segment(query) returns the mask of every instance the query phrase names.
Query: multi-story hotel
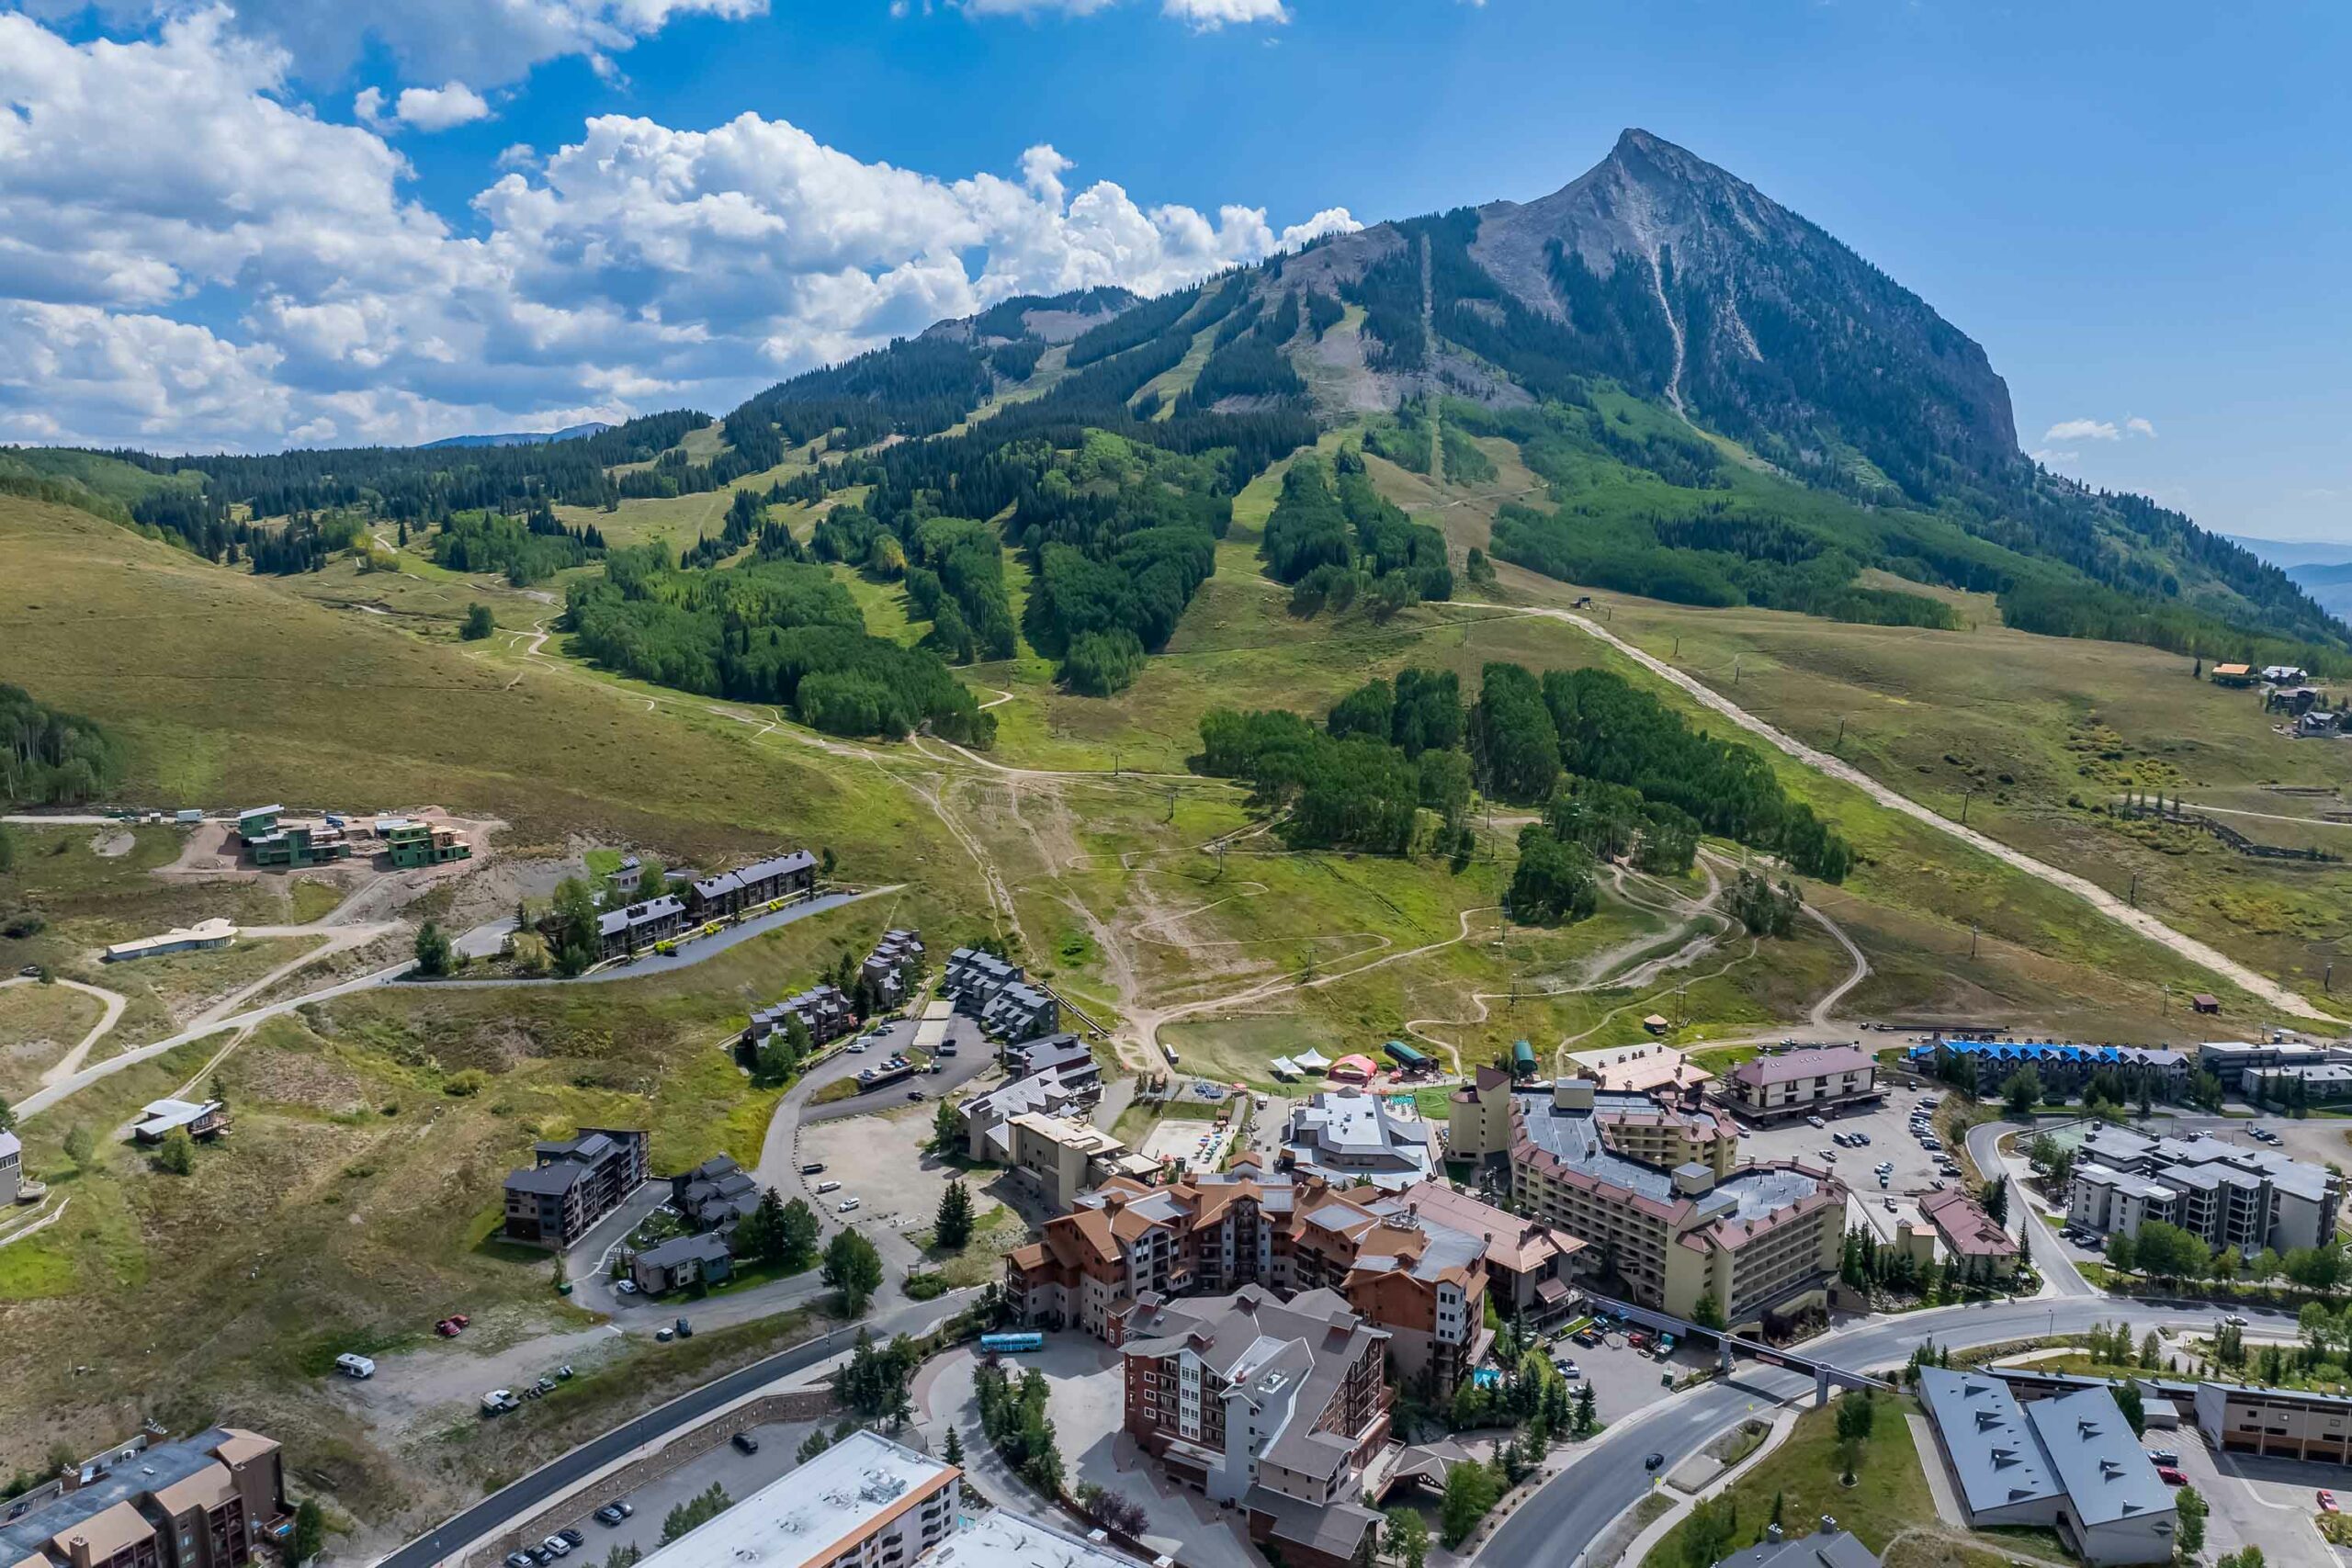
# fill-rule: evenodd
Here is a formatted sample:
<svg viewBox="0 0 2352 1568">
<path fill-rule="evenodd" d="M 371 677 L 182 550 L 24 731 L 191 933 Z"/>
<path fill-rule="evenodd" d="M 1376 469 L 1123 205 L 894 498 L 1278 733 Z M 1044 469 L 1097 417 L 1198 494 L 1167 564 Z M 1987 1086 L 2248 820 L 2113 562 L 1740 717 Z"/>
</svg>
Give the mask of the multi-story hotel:
<svg viewBox="0 0 2352 1568">
<path fill-rule="evenodd" d="M 1274 1543 L 1283 1562 L 1321 1568 L 1353 1564 L 1382 1517 L 1359 1504 L 1363 1468 L 1389 1438 L 1392 1395 L 1383 1371 L 1390 1335 L 1368 1324 L 1329 1290 L 1309 1290 L 1284 1303 L 1261 1287 L 1250 1284 L 1227 1295 L 1171 1303 L 1138 1303 L 1124 1348 L 1125 1430 L 1178 1481 L 1247 1513 L 1252 1540 Z"/>
<path fill-rule="evenodd" d="M 1507 1157 L 1515 1204 L 1521 1213 L 1588 1244 L 1597 1254 L 1598 1271 L 1636 1302 L 1688 1317 L 1709 1296 L 1734 1329 L 1824 1304 L 1838 1262 L 1847 1193 L 1832 1175 L 1798 1165 L 1739 1165 L 1736 1130 L 1706 1111 L 1677 1109 L 1645 1096 L 1602 1093 L 1588 1079 L 1565 1079 L 1548 1088 L 1514 1090 L 1509 1073 L 1483 1068 L 1452 1100 L 1450 1148 L 1457 1157 Z"/>
<path fill-rule="evenodd" d="M 1005 1289 L 1018 1320 L 1041 1326 L 1076 1326 L 1116 1345 L 1134 1336 L 1131 1318 L 1143 1301 L 1227 1291 L 1252 1282 L 1283 1292 L 1328 1289 L 1387 1334 L 1399 1371 L 1451 1388 L 1476 1362 L 1488 1341 L 1484 1307 L 1491 1286 L 1510 1310 L 1539 1315 L 1566 1306 L 1569 1271 L 1584 1248 L 1577 1240 L 1430 1182 L 1393 1194 L 1367 1187 L 1338 1189 L 1318 1178 L 1271 1172 L 1249 1161 L 1227 1172 L 1203 1174 L 1164 1188 L 1119 1178 L 1081 1198 L 1076 1212 L 1047 1223 L 1041 1239 L 1009 1256 Z"/>
</svg>

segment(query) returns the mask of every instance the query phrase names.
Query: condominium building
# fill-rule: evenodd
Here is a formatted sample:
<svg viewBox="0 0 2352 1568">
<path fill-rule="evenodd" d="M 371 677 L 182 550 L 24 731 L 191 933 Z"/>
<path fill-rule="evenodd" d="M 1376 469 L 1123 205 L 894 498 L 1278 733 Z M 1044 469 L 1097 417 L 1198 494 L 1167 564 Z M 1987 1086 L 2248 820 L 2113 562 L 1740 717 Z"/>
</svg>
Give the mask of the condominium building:
<svg viewBox="0 0 2352 1568">
<path fill-rule="evenodd" d="M 2290 1458 L 2337 1466 L 2352 1464 L 2352 1397 L 2335 1393 L 2201 1382 L 2194 1393 L 2195 1419 L 2214 1448 L 2278 1458 Z"/>
<path fill-rule="evenodd" d="M 394 868 L 409 869 L 470 859 L 471 849 L 453 828 L 406 818 L 377 818 L 375 831 Z"/>
<path fill-rule="evenodd" d="M 1507 1113 L 1511 1188 L 1518 1211 L 1590 1246 L 1603 1277 L 1613 1277 L 1629 1299 L 1687 1317 L 1707 1297 L 1736 1328 L 1824 1304 L 1838 1262 L 1846 1190 L 1831 1175 L 1793 1164 L 1739 1166 L 1736 1129 L 1709 1112 L 1674 1109 L 1648 1097 L 1602 1093 L 1588 1079 L 1566 1079 L 1545 1089 L 1511 1092 L 1506 1074 L 1489 1070 L 1453 1099 L 1451 1144 L 1457 1154 L 1486 1151 Z"/>
<path fill-rule="evenodd" d="M 865 1429 L 858 1429 L 771 1483 L 641 1560 L 640 1568 L 909 1568 L 921 1557 L 949 1543 L 956 1529 L 959 1470 Z"/>
<path fill-rule="evenodd" d="M 648 1135 L 643 1130 L 582 1129 L 574 1139 L 537 1143 L 533 1168 L 514 1171 L 505 1179 L 504 1234 L 506 1240 L 559 1249 L 570 1247 L 618 1205 L 646 1179 Z"/>
<path fill-rule="evenodd" d="M 1355 1563 L 1382 1517 L 1359 1504 L 1363 1468 L 1388 1440 L 1392 1395 L 1383 1372 L 1389 1335 L 1371 1325 L 1330 1291 L 1308 1290 L 1286 1303 L 1253 1284 L 1227 1295 L 1173 1303 L 1140 1303 L 1124 1348 L 1125 1431 L 1177 1481 L 1246 1513 L 1252 1540 L 1275 1543 L 1283 1562 L 1329 1568 Z"/>
<path fill-rule="evenodd" d="M 1059 1004 L 1051 992 L 1028 981 L 1022 967 L 984 950 L 959 947 L 950 953 L 942 981 L 942 991 L 955 999 L 957 1009 L 979 1019 L 984 1029 L 998 1039 L 1018 1043 L 1050 1035 L 1059 1028 Z"/>
<path fill-rule="evenodd" d="M 1137 1302 L 1261 1284 L 1280 1292 L 1329 1289 L 1391 1337 L 1389 1348 L 1400 1372 L 1450 1390 L 1482 1355 L 1490 1337 L 1484 1318 L 1490 1288 L 1513 1310 L 1542 1316 L 1566 1306 L 1571 1272 L 1583 1248 L 1575 1239 L 1430 1182 L 1392 1194 L 1367 1186 L 1348 1189 L 1244 1162 L 1230 1171 L 1199 1175 L 1162 1188 L 1117 1179 L 1081 1198 L 1075 1213 L 1048 1222 L 1040 1239 L 1008 1257 L 1005 1292 L 1016 1320 L 1042 1326 L 1074 1325 L 1116 1345 L 1127 1337 Z"/>
<path fill-rule="evenodd" d="M 675 937 L 685 924 L 685 904 L 675 896 L 664 895 L 598 915 L 599 958 L 608 959 L 647 949 Z"/>
<path fill-rule="evenodd" d="M 2162 1100 L 2182 1099 L 2193 1071 L 2188 1055 L 2165 1049 L 2049 1043 L 2018 1043 L 1939 1037 L 1910 1049 L 1905 1058 L 1914 1070 L 1931 1077 L 1943 1077 L 1942 1068 L 1955 1057 L 1973 1064 L 1977 1094 L 1996 1094 L 2014 1073 L 2031 1066 L 2046 1092 L 2076 1093 L 2101 1069 L 2114 1070 L 2128 1081 L 2138 1076 L 2150 1079 L 2152 1096 Z"/>
<path fill-rule="evenodd" d="M 2120 1128 L 2101 1127 L 2087 1136 L 2077 1152 L 2069 1198 L 2069 1220 L 2094 1230 L 2135 1235 L 2151 1219 L 2181 1226 L 2215 1247 L 2229 1246 L 2243 1254 L 2327 1246 L 2335 1236 L 2345 1179 L 2333 1171 L 2267 1150 L 2253 1150 L 2200 1134 L 2190 1139 L 2152 1139 Z"/>
<path fill-rule="evenodd" d="M 1577 1065 L 1578 1075 L 1592 1078 L 1600 1089 L 1611 1092 L 1653 1094 L 1672 1099 L 1684 1092 L 1702 1089 L 1716 1076 L 1694 1064 L 1686 1052 L 1662 1043 L 1647 1042 L 1571 1053 L 1568 1059 Z M 1514 1076 L 1532 1077 L 1536 1066 L 1532 1047 L 1521 1041 L 1514 1048 Z M 1526 1047 L 1525 1074 L 1518 1074 L 1519 1051 Z"/>
<path fill-rule="evenodd" d="M 862 962 L 860 975 L 885 1008 L 897 1008 L 907 1000 L 910 986 L 923 967 L 925 950 L 918 931 L 901 929 L 888 930 Z"/>
<path fill-rule="evenodd" d="M 786 1027 L 786 1020 L 797 1019 L 814 1044 L 822 1044 L 856 1030 L 859 1020 L 851 998 L 831 983 L 821 983 L 800 993 L 793 994 L 772 1007 L 753 1010 L 738 1042 L 737 1055 L 748 1064 L 770 1035 Z"/>
<path fill-rule="evenodd" d="M 2234 1092 L 2244 1089 L 2248 1075 L 2274 1069 L 2352 1063 L 2352 1047 L 2299 1043 L 2204 1042 L 2197 1048 L 2196 1064 L 2199 1071 L 2213 1073 L 2226 1089 Z"/>
<path fill-rule="evenodd" d="M 289 1517 L 279 1444 L 250 1431 L 220 1426 L 182 1441 L 150 1444 L 145 1437 L 71 1468 L 0 1506 L 0 1562 L 14 1568 L 242 1568 Z"/>
<path fill-rule="evenodd" d="M 1006 1163 L 1028 1177 L 1043 1198 L 1058 1213 L 1070 1211 L 1083 1193 L 1119 1175 L 1144 1181 L 1158 1173 L 1155 1164 L 1129 1151 L 1122 1142 L 1080 1118 L 1027 1112 L 1010 1117 L 1002 1125 Z"/>
<path fill-rule="evenodd" d="M 1433 1127 L 1410 1111 L 1391 1107 L 1383 1098 L 1358 1087 L 1317 1093 L 1292 1110 L 1283 1137 L 1283 1158 L 1294 1170 L 1338 1183 L 1364 1182 L 1393 1192 L 1428 1179 L 1437 1162 Z"/>
<path fill-rule="evenodd" d="M 2006 1280 L 2016 1272 L 2021 1258 L 2020 1245 L 1967 1193 L 1956 1188 L 1925 1194 L 1917 1200 L 1917 1210 L 1934 1231 L 1947 1260 L 1961 1277 L 1973 1283 L 1989 1284 Z"/>
<path fill-rule="evenodd" d="M 685 903 L 692 919 L 699 921 L 734 914 L 782 898 L 804 897 L 813 892 L 817 863 L 814 856 L 806 851 L 796 851 L 732 871 L 691 881 Z"/>
<path fill-rule="evenodd" d="M 956 1107 L 968 1157 L 1013 1164 L 1010 1121 L 1026 1113 L 1064 1119 L 1086 1111 L 1099 1100 L 1102 1089 L 1101 1069 L 1088 1048 L 1070 1035 L 1061 1034 L 1023 1044 L 1008 1044 L 1000 1055 L 1011 1077 L 1003 1085 L 959 1101 Z"/>
<path fill-rule="evenodd" d="M 1721 1094 L 1725 1103 L 1757 1119 L 1768 1120 L 1875 1100 L 1883 1097 L 1875 1085 L 1875 1060 L 1856 1046 L 1848 1045 L 1784 1051 L 1759 1055 L 1734 1066 L 1724 1080 Z"/>
</svg>

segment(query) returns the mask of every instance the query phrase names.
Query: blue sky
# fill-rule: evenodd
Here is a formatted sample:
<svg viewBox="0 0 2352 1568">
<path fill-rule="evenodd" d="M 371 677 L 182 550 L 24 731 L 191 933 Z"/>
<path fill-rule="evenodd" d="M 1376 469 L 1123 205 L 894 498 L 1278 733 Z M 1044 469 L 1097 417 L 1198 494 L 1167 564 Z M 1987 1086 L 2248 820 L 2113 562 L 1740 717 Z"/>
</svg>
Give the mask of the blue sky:
<svg viewBox="0 0 2352 1568">
<path fill-rule="evenodd" d="M 1713 159 L 1839 236 L 1984 343 L 2012 389 L 2022 444 L 2086 480 L 2148 492 L 2226 532 L 2352 540 L 2352 390 L 2346 379 L 2346 8 L 2276 6 L 2249 20 L 2207 6 L 1773 0 L 514 0 L 507 34 L 457 0 L 252 0 L 240 14 L 43 2 L 20 19 L 99 84 L 224 60 L 227 83 L 157 126 L 153 178 L 132 127 L 85 178 L 116 183 L 81 223 L 23 223 L 26 203 L 52 197 L 0 131 L 0 229 L 47 257 L 0 256 L 0 306 L 18 299 L 18 371 L 0 370 L 0 438 L 111 438 L 187 446 L 431 435 L 499 418 L 539 425 L 583 410 L 706 404 L 1016 284 L 1085 277 L 1164 287 L 1303 232 L 1333 208 L 1359 221 L 1556 188 L 1636 123 Z M 43 100 L 51 69 L 11 73 L 0 33 L 0 103 L 66 137 L 74 106 Z M 238 144 L 275 149 L 243 165 L 233 148 L 174 172 L 193 120 L 234 124 L 262 115 Z M 108 383 L 125 346 L 183 367 L 155 387 Z M 1080 200 L 1095 182 L 1115 182 L 1126 204 Z M 106 275 L 103 288 L 59 280 L 69 265 Z M 752 132 L 705 136 L 749 114 Z"/>
</svg>

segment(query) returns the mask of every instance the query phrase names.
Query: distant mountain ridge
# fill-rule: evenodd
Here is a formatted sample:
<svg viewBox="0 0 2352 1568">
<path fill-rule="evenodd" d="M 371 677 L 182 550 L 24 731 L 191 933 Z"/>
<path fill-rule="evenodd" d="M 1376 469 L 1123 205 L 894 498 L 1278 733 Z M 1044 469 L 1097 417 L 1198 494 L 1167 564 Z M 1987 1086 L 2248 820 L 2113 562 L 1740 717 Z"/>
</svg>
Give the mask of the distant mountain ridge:
<svg viewBox="0 0 2352 1568">
<path fill-rule="evenodd" d="M 594 435 L 617 428 L 615 423 L 596 421 L 569 426 L 551 432 L 462 434 L 423 444 L 414 449 L 426 451 L 457 448 L 501 447 L 551 444 Z"/>
</svg>

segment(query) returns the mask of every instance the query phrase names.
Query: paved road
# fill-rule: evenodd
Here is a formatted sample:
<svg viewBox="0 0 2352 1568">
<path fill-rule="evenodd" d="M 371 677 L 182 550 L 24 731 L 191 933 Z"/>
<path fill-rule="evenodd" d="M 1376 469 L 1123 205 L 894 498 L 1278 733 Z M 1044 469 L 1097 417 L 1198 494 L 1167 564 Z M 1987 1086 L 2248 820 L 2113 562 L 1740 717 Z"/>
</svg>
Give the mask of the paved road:
<svg viewBox="0 0 2352 1568">
<path fill-rule="evenodd" d="M 845 1327 L 754 1363 L 684 1395 L 594 1439 L 505 1487 L 380 1560 L 376 1568 L 429 1568 L 531 1512 L 586 1476 L 628 1455 L 632 1450 L 691 1425 L 718 1409 L 775 1381 L 850 1349 L 861 1326 L 882 1339 L 896 1332 L 918 1330 L 961 1309 L 977 1292 L 961 1292 Z"/>
<path fill-rule="evenodd" d="M 630 963 L 572 977 L 413 981 L 438 988 L 502 988 L 540 986 L 573 986 L 648 977 L 687 968 L 752 938 L 827 910 L 902 889 L 903 885 L 890 885 L 855 893 L 825 895 L 744 922 L 709 937 L 695 940 L 672 954 L 649 953 Z M 492 927 L 481 927 L 466 934 L 469 942 L 477 947 Z"/>
<path fill-rule="evenodd" d="M 1573 1450 L 1568 1468 L 1524 1502 L 1476 1554 L 1498 1564 L 1557 1562 L 1563 1542 L 1589 1543 L 1661 1478 L 1758 1408 L 1810 1389 L 1811 1379 L 1743 1363 L 1736 1382 L 1713 1384 L 1663 1404 Z M 2086 1300 L 2053 1298 L 1928 1311 L 1869 1320 L 1807 1344 L 1806 1354 L 1852 1371 L 1874 1371 L 1901 1365 L 1923 1340 L 1961 1348 L 2088 1327 L 2096 1322 L 2125 1322 L 2136 1331 L 2160 1326 L 2211 1327 L 2214 1308 L 2187 1302 L 2176 1306 L 2098 1297 Z M 2292 1331 L 2294 1314 L 2241 1308 L 2260 1325 Z M 1655 1476 L 1643 1463 L 1651 1451 L 1666 1456 Z"/>
<path fill-rule="evenodd" d="M 1519 607 L 1519 613 L 1568 624 L 1611 647 L 1783 752 L 1822 773 L 1863 791 L 1880 805 L 1910 817 L 2043 882 L 2075 895 L 2114 921 L 2220 976 L 2268 1004 L 2306 1019 L 2333 1020 L 2301 994 L 2131 905 L 2091 879 L 2044 863 L 2003 841 L 1955 821 L 1889 786 L 1864 771 L 1795 739 L 1743 708 L 1686 671 L 1642 649 L 1587 617 L 1556 607 Z M 1513 608 L 1457 600 L 1457 607 L 1472 609 Z"/>
<path fill-rule="evenodd" d="M 2029 1258 L 2037 1272 L 2063 1298 L 2098 1298 L 2103 1294 L 2082 1276 L 2068 1251 L 2042 1220 L 2030 1197 L 2019 1189 L 2018 1173 L 2001 1158 L 1995 1145 L 2002 1135 L 2018 1129 L 2008 1122 L 1982 1122 L 1970 1129 L 1966 1140 L 1969 1153 L 1980 1173 L 2004 1172 L 2011 1177 L 2010 1228 L 2024 1241 Z"/>
</svg>

